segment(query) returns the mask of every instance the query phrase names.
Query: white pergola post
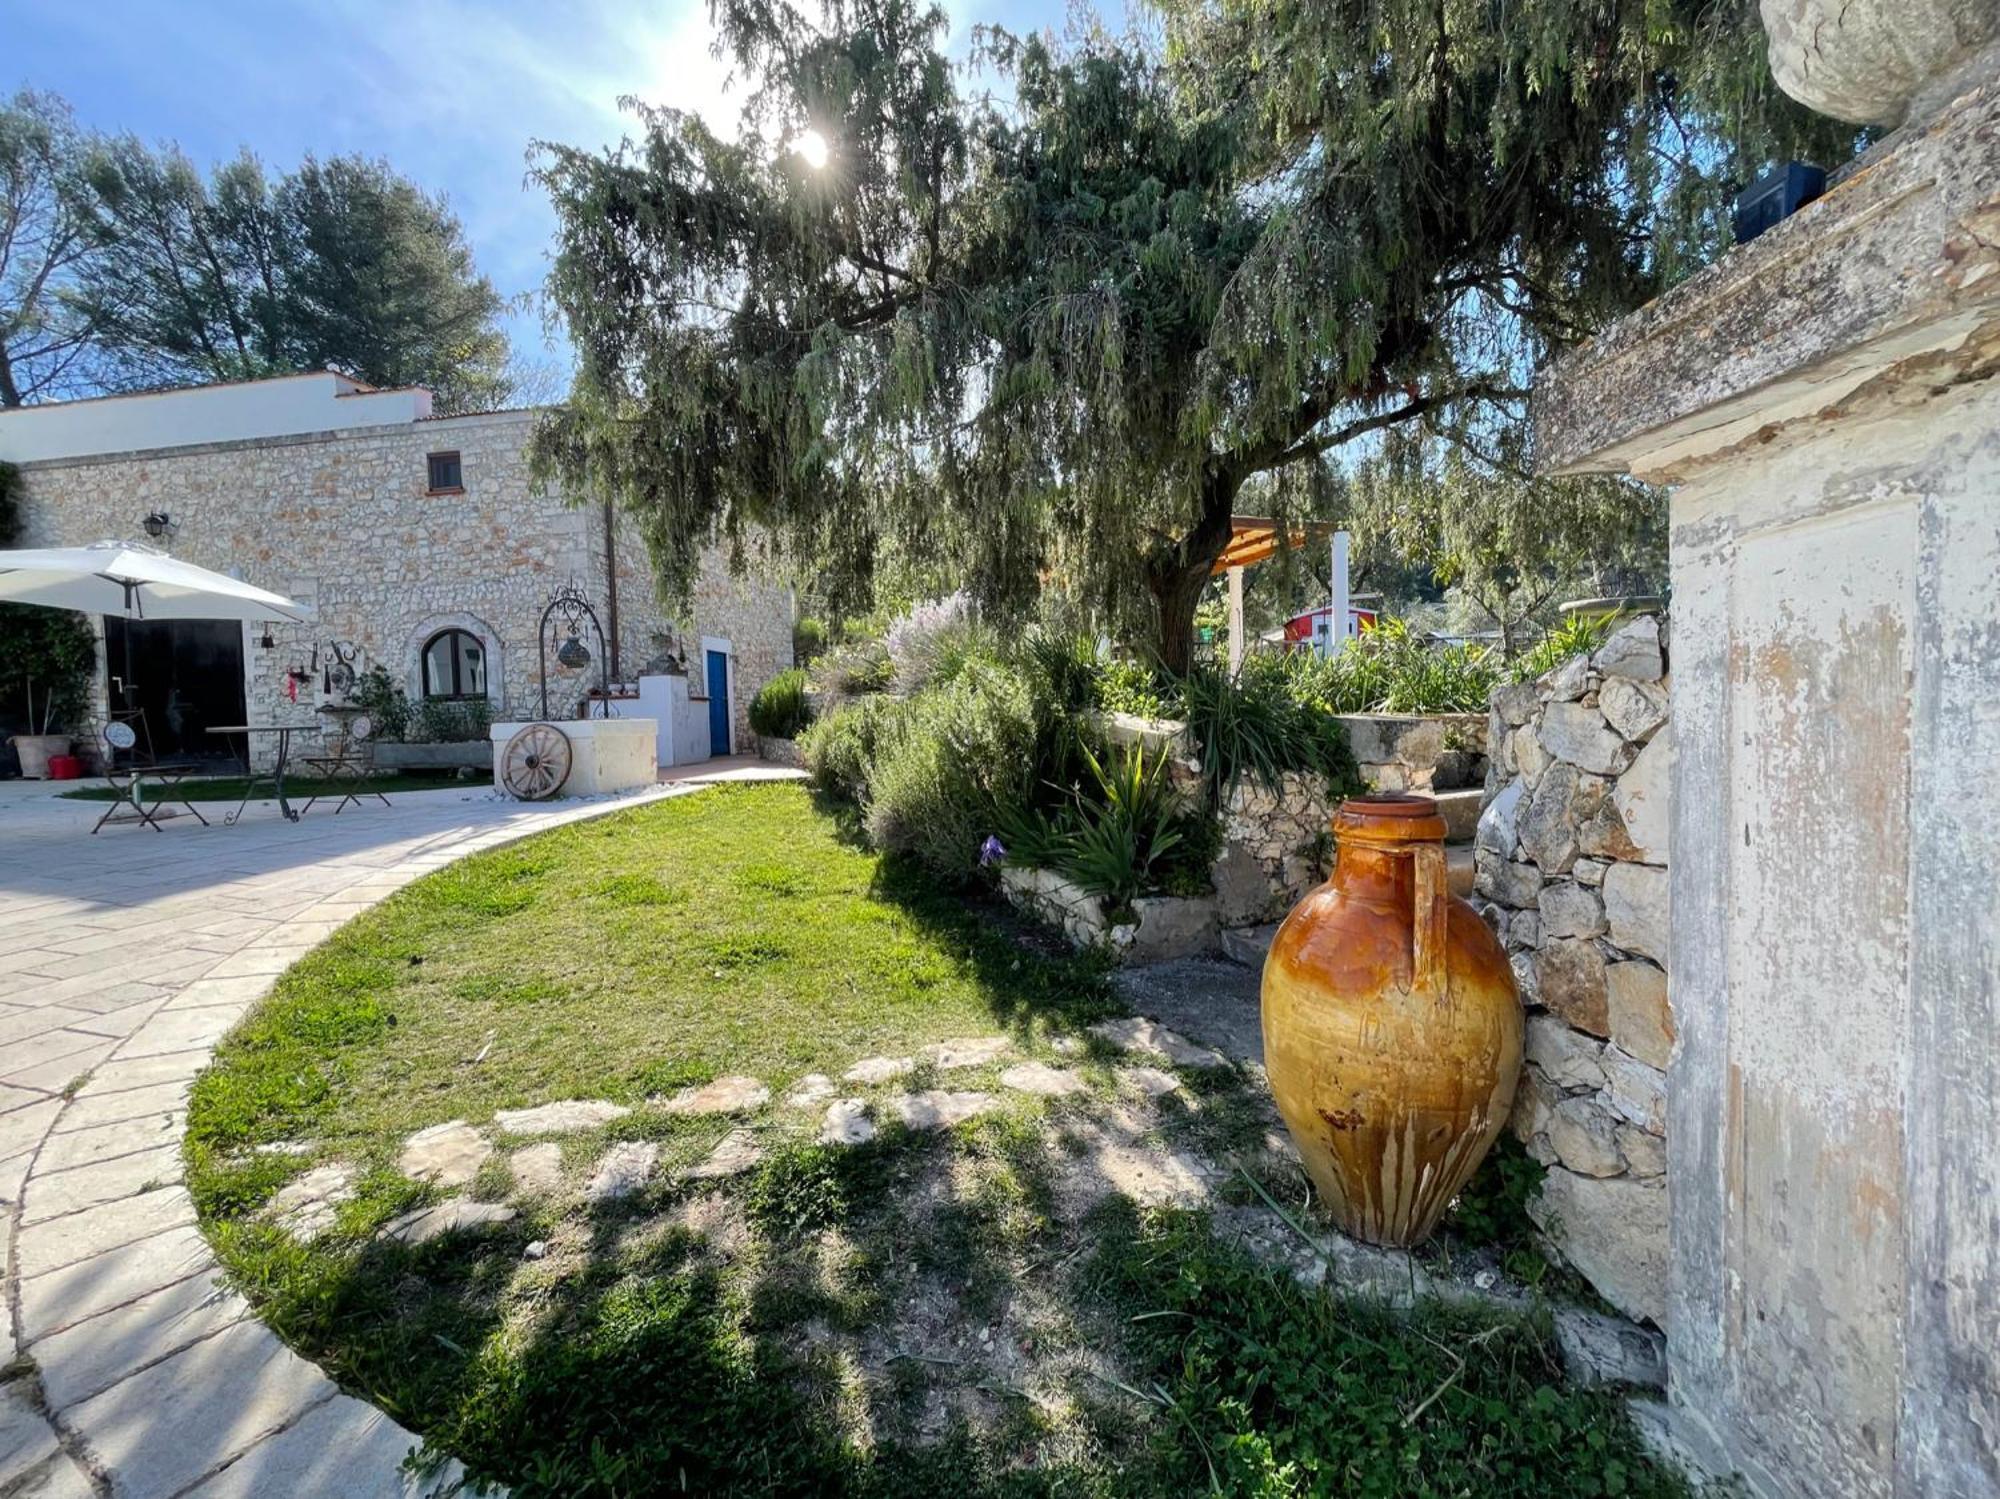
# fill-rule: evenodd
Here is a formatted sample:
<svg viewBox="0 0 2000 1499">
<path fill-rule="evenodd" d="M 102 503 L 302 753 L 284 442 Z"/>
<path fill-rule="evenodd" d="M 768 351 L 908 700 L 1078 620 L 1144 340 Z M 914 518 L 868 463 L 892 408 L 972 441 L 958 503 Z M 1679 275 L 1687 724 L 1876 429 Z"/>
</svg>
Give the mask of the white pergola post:
<svg viewBox="0 0 2000 1499">
<path fill-rule="evenodd" d="M 1228 653 L 1229 669 L 1232 676 L 1240 672 L 1245 653 L 1244 638 L 1244 567 L 1233 566 L 1227 569 L 1228 601 L 1228 628 L 1229 636 Z"/>
<path fill-rule="evenodd" d="M 1331 567 L 1332 589 L 1330 614 L 1326 639 L 1328 656 L 1337 653 L 1350 636 L 1349 552 L 1350 533 L 1342 529 L 1334 533 L 1331 551 Z"/>
</svg>

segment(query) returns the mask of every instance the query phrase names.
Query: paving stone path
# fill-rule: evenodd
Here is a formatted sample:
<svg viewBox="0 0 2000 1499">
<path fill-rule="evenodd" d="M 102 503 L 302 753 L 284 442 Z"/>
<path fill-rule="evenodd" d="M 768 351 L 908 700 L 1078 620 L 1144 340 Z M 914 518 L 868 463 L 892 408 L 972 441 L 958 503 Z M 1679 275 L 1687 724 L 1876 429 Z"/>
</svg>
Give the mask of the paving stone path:
<svg viewBox="0 0 2000 1499">
<path fill-rule="evenodd" d="M 0 1205 L 6 1241 L 0 1370 L 27 1359 L 33 1372 L 0 1381 L 0 1493 L 48 1499 L 220 1499 L 236 1495 L 398 1499 L 449 1492 L 457 1470 L 421 1482 L 398 1470 L 417 1439 L 368 1403 L 343 1395 L 316 1366 L 285 1348 L 219 1280 L 183 1183 L 180 1150 L 188 1088 L 220 1038 L 288 965 L 344 922 L 411 880 L 467 854 L 544 828 L 698 788 L 689 784 L 611 801 L 530 808 L 482 793 L 404 793 L 393 807 L 314 813 L 296 825 L 255 810 L 234 828 L 175 819 L 161 832 L 132 826 L 87 833 L 101 806 L 60 800 L 16 783 L 0 789 Z M 330 1218 L 344 1184 L 329 1176 L 288 1203 L 303 1223 Z"/>
</svg>

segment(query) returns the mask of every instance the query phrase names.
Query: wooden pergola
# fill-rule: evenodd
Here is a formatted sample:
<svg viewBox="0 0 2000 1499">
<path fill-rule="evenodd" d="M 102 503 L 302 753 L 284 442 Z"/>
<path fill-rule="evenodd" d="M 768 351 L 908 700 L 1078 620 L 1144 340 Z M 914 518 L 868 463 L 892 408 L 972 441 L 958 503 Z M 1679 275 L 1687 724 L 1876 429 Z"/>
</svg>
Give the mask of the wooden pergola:
<svg viewBox="0 0 2000 1499">
<path fill-rule="evenodd" d="M 1275 518 L 1238 515 L 1231 518 L 1231 534 L 1228 542 L 1212 568 L 1212 575 L 1224 574 L 1232 569 L 1246 568 L 1268 560 L 1280 549 L 1279 525 Z M 1307 521 L 1292 524 L 1281 545 L 1289 549 L 1303 546 L 1309 541 L 1329 541 L 1338 528 L 1329 522 Z"/>
<path fill-rule="evenodd" d="M 1212 575 L 1228 575 L 1229 666 L 1232 672 L 1240 668 L 1244 652 L 1243 570 L 1270 559 L 1281 548 L 1300 548 L 1311 542 L 1327 543 L 1339 535 L 1339 528 L 1326 521 L 1295 522 L 1281 534 L 1276 518 L 1238 515 L 1231 517 L 1231 536 L 1212 568 Z M 1344 568 L 1336 566 L 1335 589 L 1345 594 Z"/>
</svg>

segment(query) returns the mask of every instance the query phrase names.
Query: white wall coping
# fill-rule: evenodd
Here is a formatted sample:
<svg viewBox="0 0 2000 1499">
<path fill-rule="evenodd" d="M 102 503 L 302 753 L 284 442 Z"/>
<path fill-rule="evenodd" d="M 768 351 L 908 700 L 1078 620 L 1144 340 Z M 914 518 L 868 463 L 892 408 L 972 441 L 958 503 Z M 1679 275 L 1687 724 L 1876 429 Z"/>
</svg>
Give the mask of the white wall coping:
<svg viewBox="0 0 2000 1499">
<path fill-rule="evenodd" d="M 488 736 L 493 744 L 504 744 L 516 734 L 534 723 L 543 722 L 562 731 L 569 739 L 614 739 L 622 737 L 634 737 L 652 740 L 658 733 L 657 721 L 650 717 L 622 717 L 576 720 L 529 720 L 492 723 Z"/>
<path fill-rule="evenodd" d="M 291 436 L 331 430 L 410 425 L 431 416 L 432 393 L 417 387 L 381 391 L 330 370 L 200 387 L 26 406 L 0 413 L 0 461 L 25 463 L 83 458 L 110 453 L 155 450 Z"/>
</svg>

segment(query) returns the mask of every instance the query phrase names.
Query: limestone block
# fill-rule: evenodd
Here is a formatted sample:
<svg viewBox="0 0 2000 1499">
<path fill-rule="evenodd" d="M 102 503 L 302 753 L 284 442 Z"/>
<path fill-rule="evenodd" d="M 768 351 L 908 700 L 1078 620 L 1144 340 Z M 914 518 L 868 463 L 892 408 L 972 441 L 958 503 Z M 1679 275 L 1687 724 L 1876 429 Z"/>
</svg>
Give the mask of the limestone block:
<svg viewBox="0 0 2000 1499">
<path fill-rule="evenodd" d="M 726 1075 L 701 1085 L 684 1089 L 657 1105 L 663 1112 L 680 1115 L 698 1115 L 751 1112 L 762 1107 L 770 1100 L 770 1089 L 757 1078 L 740 1075 Z"/>
<path fill-rule="evenodd" d="M 1605 1043 L 1580 1032 L 1553 1015 L 1539 1014 L 1528 1017 L 1525 1034 L 1525 1056 L 1557 1087 L 1568 1090 L 1580 1089 L 1594 1091 L 1605 1086 L 1606 1076 L 1601 1060 Z"/>
<path fill-rule="evenodd" d="M 1549 939 L 1535 954 L 1536 988 L 1540 1003 L 1572 1026 L 1603 1038 L 1609 1034 L 1605 959 L 1593 941 L 1583 939 Z"/>
<path fill-rule="evenodd" d="M 1527 788 L 1524 782 L 1517 779 L 1505 786 L 1481 811 L 1475 834 L 1475 846 L 1505 858 L 1511 858 L 1518 841 L 1519 818 L 1527 799 Z"/>
<path fill-rule="evenodd" d="M 1496 709 L 1489 712 L 1487 742 L 1492 748 L 1489 764 L 1489 772 L 1494 765 L 1499 765 L 1505 775 L 1512 776 L 1514 769 L 1511 746 L 1512 728 Z"/>
<path fill-rule="evenodd" d="M 1630 841 L 1642 861 L 1664 864 L 1668 853 L 1672 742 L 1670 729 L 1663 729 L 1648 743 L 1612 789 L 1611 797 Z"/>
<path fill-rule="evenodd" d="M 704 1160 L 683 1170 L 680 1175 L 687 1180 L 719 1180 L 741 1175 L 759 1165 L 764 1158 L 764 1152 L 751 1129 L 731 1129 Z"/>
<path fill-rule="evenodd" d="M 1149 963 L 1201 955 L 1218 947 L 1219 920 L 1215 900 L 1206 897 L 1149 896 L 1136 899 L 1131 903 L 1137 918 L 1137 931 L 1125 950 L 1126 962 Z"/>
<path fill-rule="evenodd" d="M 1761 14 L 1769 39 L 1769 61 L 1775 81 L 1789 95 L 1813 110 L 1853 124 L 1898 125 L 1924 109 L 1912 106 L 2000 30 L 2000 12 L 1982 0 L 1901 0 L 1894 4 L 1855 5 L 1849 0 L 1763 0 Z"/>
<path fill-rule="evenodd" d="M 1607 992 L 1611 1039 L 1625 1052 L 1662 1071 L 1668 1066 L 1676 1031 L 1668 1000 L 1667 974 L 1658 967 L 1646 961 L 1613 962 L 1607 969 Z"/>
<path fill-rule="evenodd" d="M 1601 885 L 1603 876 L 1607 866 L 1606 861 L 1583 857 L 1579 857 L 1574 863 L 1570 872 L 1573 879 L 1582 885 L 1594 888 Z"/>
<path fill-rule="evenodd" d="M 1509 727 L 1517 727 L 1528 722 L 1538 704 L 1535 684 L 1531 683 L 1505 683 L 1494 689 L 1490 699 L 1491 711 Z"/>
<path fill-rule="evenodd" d="M 1508 920 L 1504 940 L 1510 950 L 1535 949 L 1540 947 L 1544 939 L 1544 930 L 1539 912 L 1532 910 L 1513 912 Z"/>
<path fill-rule="evenodd" d="M 1664 1335 L 1618 1318 L 1575 1306 L 1561 1306 L 1553 1312 L 1554 1328 L 1566 1371 L 1574 1382 L 1585 1387 L 1632 1386 L 1663 1389 L 1668 1375 Z"/>
<path fill-rule="evenodd" d="M 915 1130 L 946 1128 L 998 1107 L 999 1100 L 992 1095 L 981 1091 L 927 1090 L 919 1093 L 894 1095 L 886 1100 L 886 1106 L 891 1109 L 906 1127 Z"/>
<path fill-rule="evenodd" d="M 1625 1160 L 1616 1143 L 1615 1130 L 1616 1120 L 1600 1106 L 1593 1095 L 1579 1095 L 1562 1099 L 1552 1110 L 1546 1131 L 1550 1143 L 1563 1167 L 1585 1176 L 1608 1177 L 1620 1175 L 1625 1171 Z"/>
<path fill-rule="evenodd" d="M 615 1144 L 601 1157 L 593 1174 L 586 1184 L 585 1195 L 592 1203 L 611 1202 L 631 1196 L 645 1185 L 657 1164 L 660 1148 L 654 1141 L 623 1141 Z"/>
<path fill-rule="evenodd" d="M 1539 733 L 1540 746 L 1554 759 L 1600 775 L 1615 775 L 1622 772 L 1631 759 L 1632 751 L 1621 736 L 1610 728 L 1598 707 L 1578 702 L 1550 703 L 1544 714 Z"/>
<path fill-rule="evenodd" d="M 514 1208 L 500 1204 L 473 1202 L 459 1197 L 435 1205 L 418 1209 L 394 1219 L 381 1228 L 380 1236 L 413 1245 L 425 1243 L 449 1233 L 468 1231 L 508 1223 L 518 1215 Z"/>
<path fill-rule="evenodd" d="M 1598 706 L 1612 728 L 1629 741 L 1641 742 L 1667 718 L 1667 692 L 1659 683 L 1634 681 L 1623 677 L 1607 678 L 1600 693 Z"/>
<path fill-rule="evenodd" d="M 1546 687 L 1545 701 L 1550 704 L 1576 701 L 1581 698 L 1590 684 L 1590 662 L 1586 656 L 1573 656 L 1555 667 L 1540 680 Z"/>
<path fill-rule="evenodd" d="M 1342 717 L 1342 723 L 1348 733 L 1350 748 L 1357 761 L 1366 764 L 1382 764 L 1393 762 L 1395 758 L 1393 751 L 1394 736 L 1389 724 L 1397 722 L 1378 715 L 1359 714 Z"/>
<path fill-rule="evenodd" d="M 1561 764 L 1551 766 L 1542 776 L 1518 821 L 1519 850 L 1549 876 L 1566 872 L 1579 851 L 1577 827 L 1584 810 L 1596 794 L 1585 787 L 1584 780 L 1572 766 Z"/>
<path fill-rule="evenodd" d="M 1484 849 L 1475 851 L 1475 888 L 1481 894 L 1505 906 L 1516 908 L 1532 908 L 1538 897 L 1542 882 L 1541 873 L 1531 865 L 1513 863 Z"/>
<path fill-rule="evenodd" d="M 1591 658 L 1593 668 L 1604 677 L 1622 677 L 1645 682 L 1658 681 L 1665 669 L 1657 619 L 1650 615 L 1642 615 L 1626 621 L 1601 644 Z"/>
<path fill-rule="evenodd" d="M 1534 1065 L 1524 1066 L 1516 1091 L 1514 1106 L 1509 1119 L 1509 1127 L 1516 1138 L 1526 1142 L 1544 1131 L 1554 1108 L 1564 1095 Z"/>
<path fill-rule="evenodd" d="M 1644 1178 L 1656 1178 L 1664 1175 L 1667 1167 L 1666 1143 L 1664 1139 L 1621 1120 L 1616 1127 L 1616 1137 L 1630 1174 Z"/>
<path fill-rule="evenodd" d="M 523 1109 L 497 1111 L 494 1117 L 496 1126 L 506 1132 L 516 1134 L 567 1134 L 597 1128 L 624 1116 L 630 1112 L 628 1108 L 605 1100 L 566 1100 Z"/>
<path fill-rule="evenodd" d="M 1539 911 L 1542 928 L 1547 937 L 1594 937 L 1606 931 L 1606 921 L 1601 901 L 1595 892 L 1573 881 L 1556 881 L 1545 886 L 1540 894 Z"/>
<path fill-rule="evenodd" d="M 940 1070 L 955 1070 L 988 1065 L 1006 1055 L 1012 1048 L 1011 1040 L 1004 1035 L 971 1036 L 927 1044 L 918 1048 L 917 1055 Z"/>
<path fill-rule="evenodd" d="M 1602 887 L 1603 900 L 1611 941 L 1624 951 L 1666 962 L 1669 937 L 1669 875 L 1664 868 L 1621 861 L 1607 870 Z"/>
<path fill-rule="evenodd" d="M 852 1145 L 864 1143 L 874 1137 L 877 1129 L 868 1116 L 866 1101 L 858 1098 L 838 1099 L 831 1104 L 824 1115 L 819 1137 L 822 1143 L 837 1145 Z"/>
<path fill-rule="evenodd" d="M 1612 1304 L 1628 1316 L 1664 1323 L 1667 1286 L 1667 1195 L 1662 1186 L 1630 1177 L 1590 1178 L 1555 1165 L 1549 1170 L 1540 1193 L 1529 1205 L 1529 1213 L 1565 1258 Z"/>
<path fill-rule="evenodd" d="M 1539 971 L 1532 951 L 1513 952 L 1509 960 L 1518 992 L 1524 1005 L 1540 1004 Z"/>
<path fill-rule="evenodd" d="M 1665 1075 L 1661 1071 L 1623 1052 L 1615 1046 L 1608 1046 L 1602 1056 L 1607 1084 L 1604 1095 L 1613 1110 L 1630 1123 L 1651 1134 L 1664 1136 L 1666 1113 Z"/>
<path fill-rule="evenodd" d="M 1539 740 L 1536 727 L 1532 723 L 1520 726 L 1511 731 L 1509 738 L 1509 753 L 1516 770 L 1531 787 L 1538 784 L 1551 761 Z"/>
<path fill-rule="evenodd" d="M 1387 758 L 1415 770 L 1422 770 L 1435 766 L 1445 749 L 1446 735 L 1444 725 L 1435 719 L 1422 719 L 1392 730 L 1394 737 L 1393 751 Z"/>
<path fill-rule="evenodd" d="M 404 1175 L 442 1187 L 462 1186 L 470 1183 L 492 1151 L 492 1145 L 477 1130 L 462 1120 L 453 1120 L 416 1132 L 406 1140 L 398 1159 L 398 1168 Z"/>
<path fill-rule="evenodd" d="M 1275 902 L 1271 876 L 1255 854 L 1242 843 L 1230 841 L 1211 865 L 1210 873 L 1219 920 L 1225 925 L 1241 925 L 1259 921 L 1269 914 Z"/>
<path fill-rule="evenodd" d="M 1053 1067 L 1037 1061 L 1029 1061 L 1006 1069 L 1000 1076 L 1001 1086 L 1012 1090 L 1048 1097 L 1067 1096 L 1087 1090 L 1088 1083 L 1082 1074 L 1073 1069 Z"/>
<path fill-rule="evenodd" d="M 1090 1034 L 1126 1053 L 1163 1057 L 1176 1065 L 1209 1068 L 1227 1066 L 1227 1060 L 1224 1056 L 1144 1017 L 1125 1017 L 1099 1022 L 1088 1027 Z"/>
<path fill-rule="evenodd" d="M 1641 851 L 1630 838 L 1613 799 L 1607 797 L 1600 807 L 1582 823 L 1577 832 L 1577 848 L 1584 855 L 1605 860 L 1635 860 L 1641 858 Z"/>
</svg>

